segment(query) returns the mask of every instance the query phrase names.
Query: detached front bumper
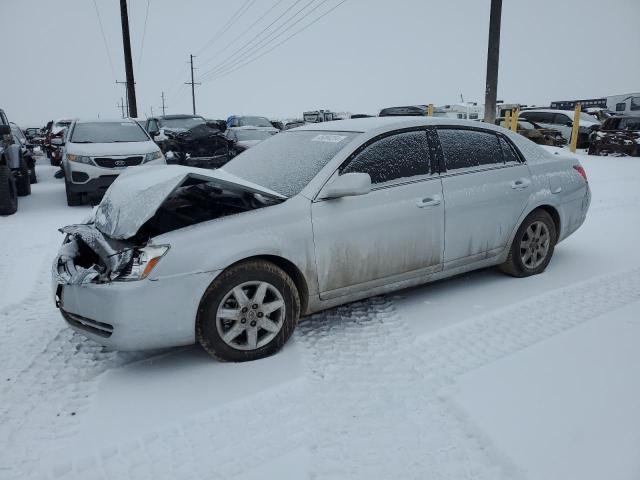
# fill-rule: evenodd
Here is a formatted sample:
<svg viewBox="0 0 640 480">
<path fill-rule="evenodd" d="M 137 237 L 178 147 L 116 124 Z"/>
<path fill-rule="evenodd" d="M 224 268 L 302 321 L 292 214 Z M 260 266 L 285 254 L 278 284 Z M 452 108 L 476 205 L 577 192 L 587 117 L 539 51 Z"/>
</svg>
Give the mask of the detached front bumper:
<svg viewBox="0 0 640 480">
<path fill-rule="evenodd" d="M 200 301 L 206 289 L 220 272 L 219 271 L 180 275 L 153 280 L 146 279 L 138 281 L 105 283 L 65 284 L 54 283 L 54 293 L 57 304 L 65 321 L 76 331 L 101 344 L 117 350 L 139 350 L 188 345 L 195 342 L 195 322 Z"/>
</svg>

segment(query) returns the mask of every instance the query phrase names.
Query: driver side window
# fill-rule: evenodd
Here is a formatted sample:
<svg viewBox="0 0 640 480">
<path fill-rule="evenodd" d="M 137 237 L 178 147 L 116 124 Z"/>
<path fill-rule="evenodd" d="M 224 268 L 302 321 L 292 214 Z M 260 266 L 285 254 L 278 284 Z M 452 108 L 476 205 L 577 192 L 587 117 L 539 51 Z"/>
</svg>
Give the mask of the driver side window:
<svg viewBox="0 0 640 480">
<path fill-rule="evenodd" d="M 361 151 L 347 164 L 340 169 L 340 174 L 351 173 L 366 173 L 370 175 L 372 184 L 379 184 L 399 179 L 430 174 L 429 151 L 426 130 L 420 130 L 393 134 L 382 138 L 367 146 Z"/>
</svg>

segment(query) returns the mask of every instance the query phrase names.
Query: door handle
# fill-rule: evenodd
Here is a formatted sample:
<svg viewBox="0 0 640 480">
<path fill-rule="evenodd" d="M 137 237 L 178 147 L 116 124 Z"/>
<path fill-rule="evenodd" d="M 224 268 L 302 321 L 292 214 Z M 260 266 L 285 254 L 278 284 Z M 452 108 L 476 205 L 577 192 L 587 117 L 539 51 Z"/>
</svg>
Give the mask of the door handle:
<svg viewBox="0 0 640 480">
<path fill-rule="evenodd" d="M 436 206 L 440 204 L 442 200 L 440 195 L 435 195 L 432 197 L 428 197 L 421 199 L 417 201 L 416 206 L 419 208 L 423 208 L 429 206 Z"/>
<path fill-rule="evenodd" d="M 512 189 L 521 190 L 529 187 L 531 183 L 531 181 L 525 178 L 521 178 L 512 182 L 511 183 L 511 187 Z"/>
</svg>

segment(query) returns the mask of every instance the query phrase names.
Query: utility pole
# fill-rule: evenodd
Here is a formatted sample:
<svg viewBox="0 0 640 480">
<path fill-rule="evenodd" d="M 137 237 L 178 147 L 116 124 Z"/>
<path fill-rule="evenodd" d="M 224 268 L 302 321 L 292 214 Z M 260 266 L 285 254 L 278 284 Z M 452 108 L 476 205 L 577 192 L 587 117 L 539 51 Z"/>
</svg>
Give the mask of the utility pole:
<svg viewBox="0 0 640 480">
<path fill-rule="evenodd" d="M 164 93 L 162 90 L 161 94 L 162 104 L 162 114 L 164 117 L 165 113 L 165 108 L 166 110 L 165 101 Z"/>
<path fill-rule="evenodd" d="M 495 122 L 498 78 L 499 54 L 501 19 L 502 0 L 491 0 L 489 34 L 487 60 L 484 121 L 492 124 Z"/>
<path fill-rule="evenodd" d="M 125 105 L 122 97 L 121 96 L 120 102 L 117 106 L 121 111 L 122 118 L 125 118 Z"/>
<path fill-rule="evenodd" d="M 131 52 L 131 51 L 127 6 L 127 0 L 120 0 L 121 17 L 123 41 L 125 65 L 128 106 L 128 112 L 129 116 L 134 118 L 137 117 L 137 108 L 135 90 L 135 85 Z"/>
<path fill-rule="evenodd" d="M 194 55 L 190 55 L 191 80 L 191 82 L 185 82 L 185 84 L 191 85 L 192 95 L 192 103 L 193 115 L 197 114 L 196 113 L 195 100 L 195 85 L 200 85 L 200 83 L 198 82 L 194 82 L 194 72 L 193 61 Z"/>
</svg>

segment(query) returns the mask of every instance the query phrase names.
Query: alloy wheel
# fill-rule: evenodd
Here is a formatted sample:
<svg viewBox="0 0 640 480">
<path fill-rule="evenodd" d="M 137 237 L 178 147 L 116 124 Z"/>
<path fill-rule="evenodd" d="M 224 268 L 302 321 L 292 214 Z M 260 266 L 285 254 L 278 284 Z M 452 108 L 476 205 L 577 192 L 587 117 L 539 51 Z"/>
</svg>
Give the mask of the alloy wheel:
<svg viewBox="0 0 640 480">
<path fill-rule="evenodd" d="M 551 241 L 550 233 L 546 224 L 541 221 L 535 221 L 526 229 L 520 243 L 520 252 L 521 260 L 524 266 L 529 269 L 536 269 L 544 262 L 548 254 Z"/>
</svg>

